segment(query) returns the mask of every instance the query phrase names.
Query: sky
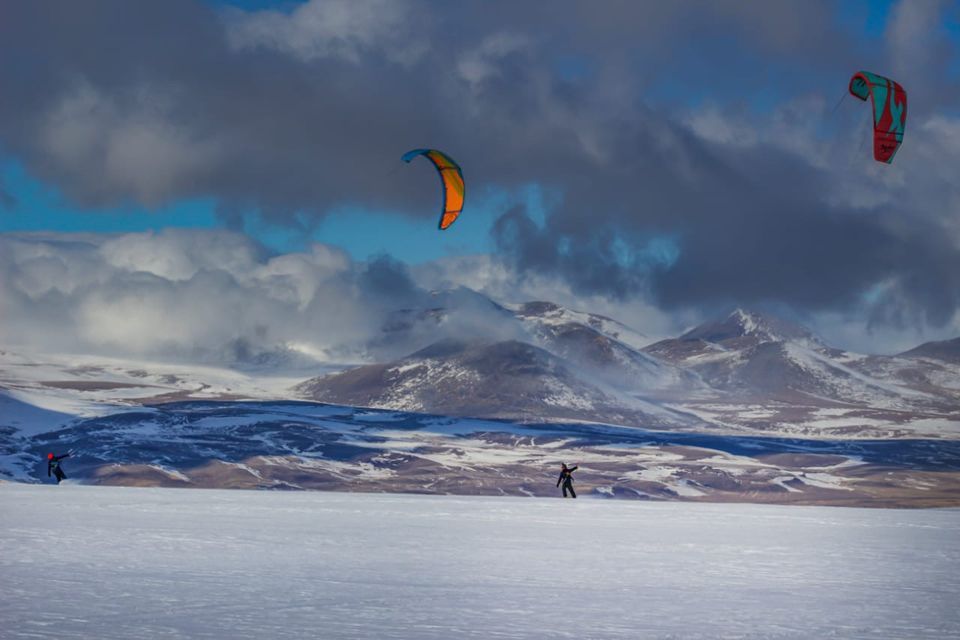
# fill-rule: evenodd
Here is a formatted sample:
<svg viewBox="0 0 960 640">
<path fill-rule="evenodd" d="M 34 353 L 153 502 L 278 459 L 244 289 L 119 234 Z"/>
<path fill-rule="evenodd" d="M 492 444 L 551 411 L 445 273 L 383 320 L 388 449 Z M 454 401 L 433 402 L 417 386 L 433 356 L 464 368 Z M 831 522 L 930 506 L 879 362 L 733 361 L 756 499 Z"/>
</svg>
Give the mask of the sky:
<svg viewBox="0 0 960 640">
<path fill-rule="evenodd" d="M 414 0 L 72 2 L 0 0 L 0 264 L 0 344 L 45 344 L 65 348 L 212 358 L 295 343 L 312 352 L 331 353 L 374 333 L 391 310 L 430 304 L 430 291 L 465 286 L 507 303 L 539 298 L 611 315 L 652 336 L 667 335 L 738 306 L 772 311 L 810 325 L 839 347 L 887 353 L 960 335 L 960 46 L 960 4 L 943 1 L 729 1 L 477 2 L 437 3 Z M 872 160 L 869 108 L 846 93 L 851 74 L 862 69 L 893 77 L 906 88 L 910 101 L 905 140 L 891 166 Z M 441 195 L 436 175 L 426 161 L 399 162 L 404 151 L 421 147 L 443 149 L 462 165 L 467 188 L 465 212 L 448 231 L 437 231 Z"/>
</svg>

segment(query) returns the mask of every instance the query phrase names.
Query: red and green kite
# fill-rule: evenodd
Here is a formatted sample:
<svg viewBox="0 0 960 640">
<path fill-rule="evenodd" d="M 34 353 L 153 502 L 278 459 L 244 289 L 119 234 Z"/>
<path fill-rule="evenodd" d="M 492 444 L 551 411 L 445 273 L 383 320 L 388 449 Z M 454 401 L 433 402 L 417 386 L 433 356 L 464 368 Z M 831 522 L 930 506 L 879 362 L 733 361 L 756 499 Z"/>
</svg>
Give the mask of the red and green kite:
<svg viewBox="0 0 960 640">
<path fill-rule="evenodd" d="M 851 78 L 849 86 L 850 93 L 861 100 L 866 101 L 868 97 L 872 98 L 874 122 L 874 159 L 890 164 L 903 139 L 907 110 L 907 94 L 900 84 L 885 77 L 861 70 Z"/>
</svg>

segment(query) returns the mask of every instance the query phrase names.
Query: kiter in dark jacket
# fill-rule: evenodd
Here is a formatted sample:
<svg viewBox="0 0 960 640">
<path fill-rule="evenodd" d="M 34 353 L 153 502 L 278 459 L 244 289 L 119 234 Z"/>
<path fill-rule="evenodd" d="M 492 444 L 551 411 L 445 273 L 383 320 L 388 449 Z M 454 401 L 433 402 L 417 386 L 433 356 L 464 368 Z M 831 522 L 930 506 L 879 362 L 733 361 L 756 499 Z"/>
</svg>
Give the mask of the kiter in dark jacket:
<svg viewBox="0 0 960 640">
<path fill-rule="evenodd" d="M 47 455 L 48 461 L 48 478 L 51 474 L 55 476 L 58 484 L 67 477 L 62 468 L 60 461 L 71 456 L 69 453 L 59 456 L 55 456 L 52 452 Z"/>
<path fill-rule="evenodd" d="M 562 463 L 562 468 L 557 483 L 558 488 L 562 484 L 563 497 L 567 498 L 568 490 L 571 497 L 576 499 L 576 494 L 573 488 L 572 481 L 572 472 L 576 470 L 579 466 L 567 467 L 565 463 Z"/>
</svg>

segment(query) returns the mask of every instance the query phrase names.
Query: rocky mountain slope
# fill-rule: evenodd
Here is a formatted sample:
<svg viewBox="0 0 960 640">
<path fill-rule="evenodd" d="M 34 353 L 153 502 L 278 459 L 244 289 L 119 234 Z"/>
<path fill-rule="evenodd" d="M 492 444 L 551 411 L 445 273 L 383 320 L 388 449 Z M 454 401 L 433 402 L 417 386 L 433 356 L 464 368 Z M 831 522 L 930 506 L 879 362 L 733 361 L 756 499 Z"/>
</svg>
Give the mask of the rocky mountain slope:
<svg viewBox="0 0 960 640">
<path fill-rule="evenodd" d="M 855 437 L 960 436 L 960 366 L 949 361 L 949 347 L 929 346 L 897 356 L 866 356 L 831 348 L 809 330 L 776 317 L 738 309 L 726 317 L 703 324 L 677 337 L 641 347 L 642 335 L 609 318 L 567 310 L 551 303 L 539 302 L 516 306 L 511 311 L 527 332 L 527 341 L 454 343 L 441 342 L 398 359 L 312 379 L 295 387 L 304 399 L 452 415 L 541 421 L 574 420 L 609 422 L 639 427 L 728 432 L 756 431 L 790 434 Z M 929 357 L 932 352 L 948 354 L 944 358 Z"/>
<path fill-rule="evenodd" d="M 682 414 L 664 409 L 638 398 L 631 398 L 599 380 L 591 381 L 578 374 L 576 362 L 536 346 L 519 341 L 483 342 L 439 342 L 395 362 L 366 366 L 309 380 L 294 388 L 301 397 L 327 402 L 456 416 L 515 419 L 534 422 L 574 420 L 618 424 L 643 424 L 660 427 L 697 423 Z M 587 357 L 608 354 L 606 341 L 602 340 L 585 351 Z M 628 368 L 632 363 L 618 363 Z"/>
<path fill-rule="evenodd" d="M 953 364 L 960 364 L 960 338 L 956 338 L 951 340 L 928 342 L 921 345 L 915 348 L 900 354 L 901 357 L 910 358 L 919 358 L 940 361 Z"/>
</svg>

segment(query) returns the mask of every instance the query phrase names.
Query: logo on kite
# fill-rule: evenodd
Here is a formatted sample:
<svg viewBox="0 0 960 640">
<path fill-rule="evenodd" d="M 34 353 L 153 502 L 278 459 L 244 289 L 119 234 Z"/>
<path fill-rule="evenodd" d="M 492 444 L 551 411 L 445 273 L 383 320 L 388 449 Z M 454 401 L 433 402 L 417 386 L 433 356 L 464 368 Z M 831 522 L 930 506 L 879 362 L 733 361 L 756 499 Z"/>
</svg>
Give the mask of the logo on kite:
<svg viewBox="0 0 960 640">
<path fill-rule="evenodd" d="M 404 154 L 401 159 L 408 164 L 415 157 L 422 155 L 432 162 L 439 174 L 443 190 L 443 202 L 439 226 L 439 230 L 445 230 L 455 221 L 463 209 L 464 199 L 464 182 L 462 172 L 458 164 L 446 154 L 438 150 L 432 149 L 415 149 Z"/>
<path fill-rule="evenodd" d="M 874 159 L 890 164 L 903 139 L 907 110 L 907 98 L 905 90 L 896 82 L 882 76 L 861 70 L 850 79 L 849 93 L 865 102 L 868 97 L 872 98 L 874 125 Z"/>
</svg>

